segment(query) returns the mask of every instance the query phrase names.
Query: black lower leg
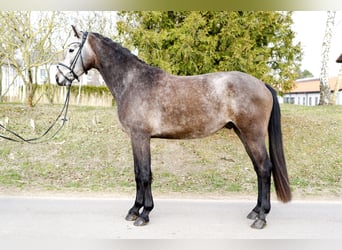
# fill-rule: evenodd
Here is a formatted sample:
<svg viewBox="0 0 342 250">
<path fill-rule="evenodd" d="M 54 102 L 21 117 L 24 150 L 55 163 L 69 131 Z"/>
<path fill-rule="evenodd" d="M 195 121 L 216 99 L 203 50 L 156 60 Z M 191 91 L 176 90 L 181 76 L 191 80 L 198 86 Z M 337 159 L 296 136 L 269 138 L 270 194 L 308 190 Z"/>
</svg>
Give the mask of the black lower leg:
<svg viewBox="0 0 342 250">
<path fill-rule="evenodd" d="M 139 212 L 143 205 L 144 198 L 142 197 L 144 196 L 142 192 L 143 191 L 143 187 L 142 189 L 141 184 L 138 178 L 136 176 L 136 195 L 135 202 L 132 208 L 131 209 L 130 208 L 126 217 L 126 220 L 131 221 L 135 221 L 139 216 Z M 138 171 L 136 170 L 135 169 L 136 175 L 138 175 Z"/>
<path fill-rule="evenodd" d="M 255 212 L 257 212 L 257 215 L 255 221 L 251 226 L 253 227 L 251 228 L 261 229 L 265 227 L 266 225 L 266 216 L 269 212 L 271 207 L 270 202 L 270 191 L 271 171 L 272 165 L 268 158 L 266 156 L 266 159 L 261 169 L 259 170 L 258 175 L 258 181 L 260 188 L 259 193 L 261 193 L 258 197 L 258 204 L 256 210 L 255 208 Z M 260 205 L 259 207 L 259 203 L 260 201 Z"/>
<path fill-rule="evenodd" d="M 261 208 L 261 198 L 262 190 L 261 192 L 262 186 L 261 179 L 258 174 L 257 177 L 258 175 L 257 181 L 258 179 L 258 193 L 257 204 L 253 209 L 247 216 L 247 218 L 252 220 L 256 220 L 260 212 Z M 257 169 L 254 170 L 257 171 Z"/>
<path fill-rule="evenodd" d="M 149 213 L 152 211 L 148 209 L 146 209 L 144 208 L 142 212 L 136 220 L 135 219 L 134 225 L 137 226 L 141 226 L 145 225 L 149 223 Z"/>
<path fill-rule="evenodd" d="M 149 224 L 149 215 L 152 210 L 154 206 L 152 194 L 151 189 L 152 176 L 150 175 L 146 181 L 144 181 L 142 185 L 144 188 L 144 206 L 143 204 L 144 209 L 135 222 L 134 225 L 138 226 L 142 226 L 147 224 L 148 222 Z"/>
</svg>

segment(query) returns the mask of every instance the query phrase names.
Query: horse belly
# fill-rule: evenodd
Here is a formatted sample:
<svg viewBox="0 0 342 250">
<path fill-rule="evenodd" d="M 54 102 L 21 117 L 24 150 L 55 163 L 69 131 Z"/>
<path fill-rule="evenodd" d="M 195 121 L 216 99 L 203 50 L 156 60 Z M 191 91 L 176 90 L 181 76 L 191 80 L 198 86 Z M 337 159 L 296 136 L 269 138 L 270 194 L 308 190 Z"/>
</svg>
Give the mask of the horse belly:
<svg viewBox="0 0 342 250">
<path fill-rule="evenodd" d="M 205 137 L 214 133 L 226 125 L 230 120 L 228 116 L 228 105 L 229 99 L 227 95 L 227 86 L 224 77 L 212 74 L 195 77 L 187 77 L 175 78 L 178 82 L 166 87 L 163 91 L 162 98 L 156 99 L 153 108 L 154 112 L 150 113 L 150 123 L 153 128 L 152 137 L 183 139 Z"/>
<path fill-rule="evenodd" d="M 185 139 L 202 138 L 210 135 L 216 132 L 225 126 L 229 122 L 229 118 L 222 114 L 213 111 L 211 112 L 203 111 L 205 112 L 191 112 L 191 108 L 188 112 L 183 112 L 181 111 L 172 113 L 164 114 L 160 116 L 151 116 L 150 122 L 152 129 L 152 137 L 160 138 L 181 139 Z"/>
</svg>

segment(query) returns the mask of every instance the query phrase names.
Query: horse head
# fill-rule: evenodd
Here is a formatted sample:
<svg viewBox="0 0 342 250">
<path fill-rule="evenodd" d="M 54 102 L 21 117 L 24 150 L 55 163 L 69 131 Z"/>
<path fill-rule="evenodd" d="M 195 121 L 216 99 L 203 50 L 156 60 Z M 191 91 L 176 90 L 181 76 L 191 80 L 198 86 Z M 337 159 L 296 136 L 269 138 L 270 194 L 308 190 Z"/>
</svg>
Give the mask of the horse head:
<svg viewBox="0 0 342 250">
<path fill-rule="evenodd" d="M 79 31 L 76 27 L 72 25 L 72 30 L 73 28 L 74 35 L 68 46 L 66 51 L 64 60 L 58 63 L 57 68 L 58 70 L 56 76 L 56 81 L 58 85 L 62 86 L 69 85 L 75 80 L 79 80 L 79 77 L 85 73 L 86 75 L 88 71 L 92 66 L 93 56 L 92 50 L 88 42 L 88 32 Z"/>
</svg>

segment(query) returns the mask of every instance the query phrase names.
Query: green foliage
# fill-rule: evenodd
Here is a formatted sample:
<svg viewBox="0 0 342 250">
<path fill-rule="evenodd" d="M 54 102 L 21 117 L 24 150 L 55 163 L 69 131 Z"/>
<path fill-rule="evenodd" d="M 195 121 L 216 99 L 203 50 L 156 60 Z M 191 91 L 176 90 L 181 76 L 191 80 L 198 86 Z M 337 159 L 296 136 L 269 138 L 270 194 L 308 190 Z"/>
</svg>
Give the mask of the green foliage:
<svg viewBox="0 0 342 250">
<path fill-rule="evenodd" d="M 300 79 L 314 77 L 314 76 L 311 72 L 306 69 L 304 70 L 299 72 L 299 74 L 298 78 Z"/>
<path fill-rule="evenodd" d="M 169 11 L 165 12 L 153 11 L 123 11 L 119 13 L 121 20 L 117 23 L 118 37 L 127 47 L 138 50 L 140 58 L 151 64 L 162 68 L 171 73 L 181 75 L 191 75 L 212 72 L 237 70 L 251 74 L 272 85 L 282 92 L 291 89 L 293 80 L 297 78 L 302 54 L 300 44 L 293 45 L 294 33 L 291 29 L 292 20 L 290 12 L 253 12 L 241 11 L 237 12 L 229 11 Z"/>
</svg>

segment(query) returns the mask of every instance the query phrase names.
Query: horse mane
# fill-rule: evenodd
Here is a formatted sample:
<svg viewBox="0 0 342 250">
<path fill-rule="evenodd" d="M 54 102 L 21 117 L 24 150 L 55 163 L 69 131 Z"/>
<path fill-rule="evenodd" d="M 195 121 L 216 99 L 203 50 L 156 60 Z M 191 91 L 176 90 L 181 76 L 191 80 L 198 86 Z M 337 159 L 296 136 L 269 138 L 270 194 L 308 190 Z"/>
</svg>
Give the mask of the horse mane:
<svg viewBox="0 0 342 250">
<path fill-rule="evenodd" d="M 143 65 L 160 70 L 161 72 L 161 69 L 157 67 L 151 65 L 142 60 L 131 52 L 130 50 L 124 47 L 118 43 L 109 38 L 102 35 L 98 33 L 94 32 L 92 32 L 92 33 L 95 37 L 99 39 L 115 51 L 120 53 L 124 57 L 132 61 L 135 61 Z"/>
<path fill-rule="evenodd" d="M 101 73 L 104 78 L 106 74 L 108 78 L 106 80 L 109 88 L 113 88 L 113 84 L 116 82 L 121 82 L 127 73 L 132 70 L 137 71 L 136 76 L 139 75 L 140 79 L 139 83 L 146 86 L 150 86 L 159 83 L 156 80 L 159 76 L 164 74 L 165 72 L 161 69 L 157 67 L 150 65 L 142 60 L 140 59 L 129 50 L 118 43 L 109 38 L 97 33 L 91 33 L 91 38 L 90 42 L 91 46 L 95 46 L 96 48 L 98 58 L 104 58 L 103 65 L 98 67 L 104 68 L 102 66 L 106 65 L 106 70 Z M 109 66 L 112 69 L 108 69 Z"/>
</svg>

